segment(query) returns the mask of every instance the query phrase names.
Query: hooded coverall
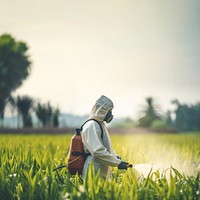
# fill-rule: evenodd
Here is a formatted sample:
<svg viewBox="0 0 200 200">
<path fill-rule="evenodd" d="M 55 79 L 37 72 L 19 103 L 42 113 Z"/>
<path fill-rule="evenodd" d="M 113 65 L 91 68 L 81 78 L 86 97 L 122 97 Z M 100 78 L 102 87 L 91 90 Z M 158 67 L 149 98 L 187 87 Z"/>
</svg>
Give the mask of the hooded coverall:
<svg viewBox="0 0 200 200">
<path fill-rule="evenodd" d="M 104 123 L 105 116 L 106 116 L 109 111 L 113 109 L 113 102 L 108 98 L 104 96 L 101 96 L 96 102 L 90 114 L 90 118 L 98 120 L 100 122 L 103 129 L 103 140 L 102 142 L 101 135 L 101 129 L 98 123 L 92 120 L 87 122 L 83 127 L 83 129 L 81 133 L 85 153 L 89 153 L 92 154 L 88 156 L 84 164 L 82 175 L 82 179 L 84 179 L 88 168 L 91 162 L 94 164 L 94 168 L 96 173 L 100 168 L 100 174 L 105 180 L 106 176 L 111 177 L 111 173 L 112 167 L 118 166 L 121 162 L 121 160 L 117 158 L 117 156 L 112 146 L 111 139 L 107 129 Z"/>
</svg>

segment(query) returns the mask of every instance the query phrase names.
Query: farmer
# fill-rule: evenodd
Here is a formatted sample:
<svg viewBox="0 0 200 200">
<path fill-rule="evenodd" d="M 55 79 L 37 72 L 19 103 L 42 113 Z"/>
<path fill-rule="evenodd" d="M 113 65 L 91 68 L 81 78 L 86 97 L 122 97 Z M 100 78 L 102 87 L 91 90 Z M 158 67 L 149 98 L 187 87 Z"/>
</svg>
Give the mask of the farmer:
<svg viewBox="0 0 200 200">
<path fill-rule="evenodd" d="M 107 129 L 104 123 L 104 122 L 109 123 L 113 118 L 112 112 L 113 106 L 114 108 L 113 103 L 109 98 L 105 96 L 101 96 L 96 102 L 91 111 L 90 116 L 91 117 L 88 118 L 97 120 L 101 125 L 103 130 L 103 136 L 101 139 L 101 128 L 97 122 L 93 120 L 88 121 L 83 127 L 82 134 L 82 139 L 84 146 L 85 153 L 90 153 L 90 155 L 86 158 L 85 163 L 83 169 L 82 176 L 83 180 L 85 176 L 91 162 L 94 164 L 95 171 L 96 173 L 99 169 L 100 170 L 100 174 L 105 180 L 106 176 L 111 177 L 111 171 L 112 167 L 118 166 L 118 169 L 127 169 L 127 162 L 121 161 L 120 157 L 116 155 L 111 143 L 111 139 Z"/>
</svg>

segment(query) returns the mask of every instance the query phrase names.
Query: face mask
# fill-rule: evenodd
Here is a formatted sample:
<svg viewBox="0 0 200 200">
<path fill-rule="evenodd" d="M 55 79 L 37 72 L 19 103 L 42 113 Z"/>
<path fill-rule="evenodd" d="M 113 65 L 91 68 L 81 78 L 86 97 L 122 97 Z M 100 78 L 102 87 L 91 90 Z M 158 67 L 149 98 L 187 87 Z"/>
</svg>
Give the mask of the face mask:
<svg viewBox="0 0 200 200">
<path fill-rule="evenodd" d="M 111 122 L 114 116 L 112 115 L 112 111 L 109 111 L 106 116 L 104 120 L 105 122 L 106 120 L 106 124 L 107 123 Z"/>
</svg>

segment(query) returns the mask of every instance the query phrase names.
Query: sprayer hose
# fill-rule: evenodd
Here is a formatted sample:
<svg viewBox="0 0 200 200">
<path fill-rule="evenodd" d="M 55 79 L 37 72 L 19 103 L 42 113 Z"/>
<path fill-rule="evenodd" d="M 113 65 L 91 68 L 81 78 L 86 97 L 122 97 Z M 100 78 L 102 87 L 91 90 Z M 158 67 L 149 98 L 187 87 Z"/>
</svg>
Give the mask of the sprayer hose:
<svg viewBox="0 0 200 200">
<path fill-rule="evenodd" d="M 73 160 L 69 162 L 68 163 L 68 164 L 59 166 L 56 168 L 52 170 L 54 171 L 61 168 L 66 167 L 68 167 L 68 165 L 78 160 L 81 156 L 79 156 Z"/>
</svg>

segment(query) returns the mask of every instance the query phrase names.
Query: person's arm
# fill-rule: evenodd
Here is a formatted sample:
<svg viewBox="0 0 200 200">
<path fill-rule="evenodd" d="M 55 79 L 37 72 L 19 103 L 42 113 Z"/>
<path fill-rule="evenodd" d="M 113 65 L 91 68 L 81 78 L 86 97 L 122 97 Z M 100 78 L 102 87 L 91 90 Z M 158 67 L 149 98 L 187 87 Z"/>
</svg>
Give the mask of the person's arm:
<svg viewBox="0 0 200 200">
<path fill-rule="evenodd" d="M 95 122 L 90 122 L 89 126 L 84 125 L 86 126 L 85 130 L 83 127 L 82 135 L 82 139 L 83 143 L 89 151 L 94 158 L 98 159 L 106 164 L 115 167 L 113 166 L 118 166 L 121 162 L 121 160 L 117 158 L 115 154 L 112 154 L 108 152 L 107 148 L 105 148 L 102 144 L 100 137 L 101 135 L 101 131 L 98 124 Z"/>
</svg>

